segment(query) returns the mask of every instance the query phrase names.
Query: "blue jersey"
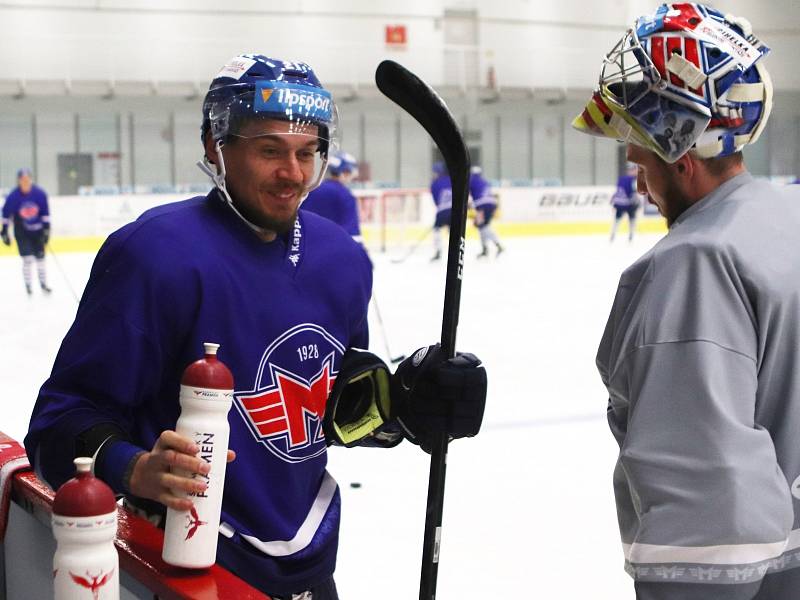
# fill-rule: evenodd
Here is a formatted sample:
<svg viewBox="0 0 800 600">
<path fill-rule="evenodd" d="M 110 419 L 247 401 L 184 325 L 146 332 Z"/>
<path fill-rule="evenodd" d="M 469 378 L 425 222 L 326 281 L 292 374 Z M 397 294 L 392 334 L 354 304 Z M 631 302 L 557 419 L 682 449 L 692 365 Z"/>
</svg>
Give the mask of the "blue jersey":
<svg viewBox="0 0 800 600">
<path fill-rule="evenodd" d="M 491 187 L 486 179 L 479 173 L 471 173 L 469 182 L 470 194 L 475 208 L 493 206 L 497 206 L 497 201 L 491 192 Z"/>
<path fill-rule="evenodd" d="M 238 565 L 241 577 L 253 572 L 271 583 L 274 594 L 303 589 L 332 575 L 335 564 L 340 509 L 338 487 L 326 470 L 326 443 L 321 425 L 326 403 L 344 352 L 349 346 L 368 347 L 367 310 L 373 280 L 366 252 L 339 227 L 315 214 L 300 212 L 293 230 L 268 244 L 262 241 L 212 192 L 207 196 L 154 208 L 110 236 L 98 253 L 74 322 L 60 348 L 51 375 L 40 390 L 24 444 L 37 469 L 54 488 L 72 476 L 73 439 L 90 426 L 111 421 L 130 434 L 135 443 L 115 442 L 96 469 L 117 493 L 124 493 L 123 471 L 137 452 L 150 449 L 162 430 L 174 429 L 179 413 L 179 381 L 186 366 L 203 355 L 203 342 L 220 343 L 219 357 L 232 371 L 235 382 L 234 405 L 229 413 L 230 443 L 238 458 L 227 466 L 218 554 L 220 564 Z"/>
<path fill-rule="evenodd" d="M 16 235 L 22 235 L 41 231 L 44 227 L 49 227 L 49 210 L 46 192 L 34 184 L 26 195 L 18 187 L 11 191 L 5 201 L 2 211 L 2 223 L 5 228 L 13 221 Z"/>
<path fill-rule="evenodd" d="M 442 175 L 433 180 L 430 189 L 434 202 L 436 206 L 437 212 L 448 211 L 452 209 L 452 189 L 450 177 L 446 175 Z"/>
<path fill-rule="evenodd" d="M 361 234 L 359 223 L 357 200 L 350 190 L 342 183 L 334 179 L 326 179 L 317 189 L 313 190 L 303 202 L 301 206 L 303 210 L 314 212 L 338 224 L 354 238 L 360 238 Z"/>
<path fill-rule="evenodd" d="M 621 208 L 638 207 L 639 201 L 636 189 L 636 175 L 623 175 L 618 178 L 617 188 L 612 198 L 612 203 L 615 208 Z"/>
</svg>

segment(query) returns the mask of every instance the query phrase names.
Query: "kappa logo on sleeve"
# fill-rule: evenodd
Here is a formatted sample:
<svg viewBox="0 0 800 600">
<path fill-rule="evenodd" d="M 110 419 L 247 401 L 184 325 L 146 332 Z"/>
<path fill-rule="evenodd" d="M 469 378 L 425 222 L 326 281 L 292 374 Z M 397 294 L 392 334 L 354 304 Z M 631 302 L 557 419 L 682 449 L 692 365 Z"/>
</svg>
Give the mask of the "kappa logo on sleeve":
<svg viewBox="0 0 800 600">
<path fill-rule="evenodd" d="M 254 388 L 246 392 L 235 392 L 235 405 L 255 438 L 277 457 L 287 462 L 301 462 L 318 456 L 325 451 L 326 445 L 322 425 L 327 399 L 338 372 L 336 365 L 345 350 L 344 346 L 323 328 L 313 324 L 303 324 L 292 328 L 277 338 L 264 352 L 256 375 Z"/>
</svg>

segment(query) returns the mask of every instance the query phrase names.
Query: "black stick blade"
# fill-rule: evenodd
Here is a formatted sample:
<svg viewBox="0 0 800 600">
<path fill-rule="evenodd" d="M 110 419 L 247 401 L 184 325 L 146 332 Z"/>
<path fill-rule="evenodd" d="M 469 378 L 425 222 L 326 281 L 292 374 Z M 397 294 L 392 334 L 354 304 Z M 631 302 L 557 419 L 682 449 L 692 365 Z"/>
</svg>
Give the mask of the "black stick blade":
<svg viewBox="0 0 800 600">
<path fill-rule="evenodd" d="M 453 187 L 453 197 L 459 196 L 456 189 L 458 184 L 469 178 L 469 154 L 458 127 L 445 103 L 435 90 L 406 68 L 392 60 L 384 60 L 378 65 L 375 75 L 376 84 L 381 92 L 401 107 L 419 122 L 437 144 L 447 165 Z"/>
</svg>

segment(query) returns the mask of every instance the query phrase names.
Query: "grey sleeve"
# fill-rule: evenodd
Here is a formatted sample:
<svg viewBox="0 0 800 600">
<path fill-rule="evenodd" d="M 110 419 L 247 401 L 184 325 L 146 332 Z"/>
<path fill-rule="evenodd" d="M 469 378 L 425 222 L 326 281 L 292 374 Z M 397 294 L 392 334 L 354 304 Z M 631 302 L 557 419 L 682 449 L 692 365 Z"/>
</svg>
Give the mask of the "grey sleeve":
<svg viewBox="0 0 800 600">
<path fill-rule="evenodd" d="M 626 567 L 637 582 L 679 582 L 703 585 L 720 584 L 736 587 L 759 581 L 767 572 L 778 569 L 794 521 L 790 489 L 778 464 L 770 434 L 754 423 L 757 376 L 754 359 L 708 340 L 652 343 L 640 347 L 627 357 L 613 378 L 623 378 L 610 388 L 625 387 L 629 402 L 617 404 L 628 429 L 621 446 L 615 477 L 619 521 L 626 558 Z M 612 393 L 610 419 L 616 409 Z M 663 595 L 669 599 L 687 596 Z M 646 599 L 663 597 L 642 595 Z"/>
<path fill-rule="evenodd" d="M 657 582 L 635 582 L 636 600 L 750 600 L 756 597 L 759 590 L 759 582 L 738 585 L 716 584 L 681 583 Z"/>
</svg>

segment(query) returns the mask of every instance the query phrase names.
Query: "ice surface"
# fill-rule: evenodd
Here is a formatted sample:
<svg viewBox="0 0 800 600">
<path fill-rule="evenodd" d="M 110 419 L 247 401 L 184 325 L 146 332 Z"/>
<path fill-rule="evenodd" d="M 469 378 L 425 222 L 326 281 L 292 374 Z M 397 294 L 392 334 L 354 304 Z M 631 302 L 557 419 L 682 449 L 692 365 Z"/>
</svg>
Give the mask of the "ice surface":
<svg viewBox="0 0 800 600">
<path fill-rule="evenodd" d="M 489 395 L 483 430 L 478 437 L 450 444 L 437 598 L 443 599 L 524 598 L 619 600 L 633 598 L 632 584 L 624 572 L 610 482 L 617 449 L 605 423 L 606 394 L 594 366 L 594 357 L 621 270 L 655 243 L 659 236 L 642 234 L 631 243 L 621 239 L 610 245 L 605 235 L 510 239 L 501 258 L 477 261 L 477 244 L 468 245 L 457 347 L 480 355 L 489 372 Z M 334 448 L 330 452 L 330 471 L 341 484 L 343 507 L 340 551 L 336 577 L 342 599 L 406 600 L 417 597 L 428 477 L 429 457 L 408 443 L 392 450 Z M 5 388 L 2 430 L 21 442 L 38 389 L 48 375 L 56 353 L 78 307 L 69 287 L 81 293 L 94 255 L 74 253 L 47 257 L 52 296 L 43 296 L 36 287 L 32 298 L 25 295 L 19 257 L 0 257 L 0 335 L 3 341 L 0 376 Z M 404 264 L 392 264 L 389 255 L 374 254 L 376 295 L 392 354 L 408 354 L 440 337 L 445 263 L 428 263 L 432 248 L 421 247 Z M 386 356 L 382 331 L 372 313 L 372 350 Z"/>
</svg>

